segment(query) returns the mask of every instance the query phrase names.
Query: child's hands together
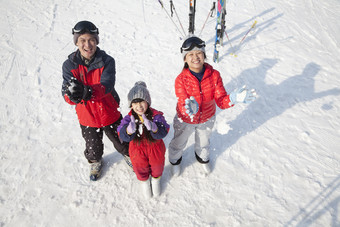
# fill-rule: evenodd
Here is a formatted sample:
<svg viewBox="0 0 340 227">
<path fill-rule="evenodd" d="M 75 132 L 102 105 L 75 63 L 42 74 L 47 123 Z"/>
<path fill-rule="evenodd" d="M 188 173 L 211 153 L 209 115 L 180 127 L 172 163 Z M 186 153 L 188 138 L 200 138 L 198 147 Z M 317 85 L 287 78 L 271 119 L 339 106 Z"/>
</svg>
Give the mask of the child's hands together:
<svg viewBox="0 0 340 227">
<path fill-rule="evenodd" d="M 142 117 L 144 121 L 144 124 L 148 131 L 157 132 L 158 128 L 156 124 L 152 121 L 151 121 L 148 119 L 147 118 L 144 113 L 142 116 Z"/>
</svg>

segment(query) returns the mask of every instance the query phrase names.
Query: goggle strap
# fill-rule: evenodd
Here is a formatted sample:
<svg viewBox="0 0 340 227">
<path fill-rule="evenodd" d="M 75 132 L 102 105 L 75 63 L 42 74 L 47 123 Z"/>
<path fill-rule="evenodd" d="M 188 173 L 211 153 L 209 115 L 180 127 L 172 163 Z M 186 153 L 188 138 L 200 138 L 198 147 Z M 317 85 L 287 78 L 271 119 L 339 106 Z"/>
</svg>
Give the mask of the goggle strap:
<svg viewBox="0 0 340 227">
<path fill-rule="evenodd" d="M 86 33 L 84 32 L 89 31 L 91 33 L 95 33 L 99 34 L 99 33 L 98 29 L 90 30 L 86 28 L 82 29 L 76 29 L 72 28 L 72 34 L 77 33 Z"/>
<path fill-rule="evenodd" d="M 205 43 L 203 41 L 203 44 L 197 44 L 193 43 L 188 47 L 181 47 L 181 53 L 183 53 L 183 51 L 189 51 L 193 49 L 195 47 L 196 47 L 200 48 L 205 47 Z"/>
</svg>

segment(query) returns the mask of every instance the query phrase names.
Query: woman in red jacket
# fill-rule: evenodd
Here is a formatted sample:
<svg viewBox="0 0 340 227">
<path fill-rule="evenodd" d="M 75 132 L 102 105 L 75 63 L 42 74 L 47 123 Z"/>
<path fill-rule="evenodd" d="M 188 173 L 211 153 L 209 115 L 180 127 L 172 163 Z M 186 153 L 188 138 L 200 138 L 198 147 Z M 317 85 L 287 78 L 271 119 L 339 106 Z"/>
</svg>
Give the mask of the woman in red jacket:
<svg viewBox="0 0 340 227">
<path fill-rule="evenodd" d="M 112 142 L 117 151 L 123 155 L 127 163 L 130 165 L 128 150 L 128 143 L 121 143 L 116 130 L 122 118 L 121 114 L 118 109 L 119 107 L 119 97 L 115 89 L 115 60 L 97 47 L 99 42 L 98 29 L 94 24 L 88 21 L 79 21 L 72 30 L 74 37 L 74 42 L 78 50 L 69 55 L 68 59 L 64 62 L 62 67 L 63 75 L 62 95 L 67 103 L 75 106 L 83 137 L 86 143 L 86 148 L 84 152 L 86 158 L 90 164 L 90 180 L 97 180 L 101 173 L 103 150 L 103 131 Z"/>
<path fill-rule="evenodd" d="M 176 107 L 177 113 L 174 119 L 174 137 L 169 145 L 169 160 L 172 165 L 173 174 L 178 176 L 180 173 L 180 165 L 184 149 L 191 134 L 195 131 L 195 146 L 194 146 L 196 158 L 203 166 L 206 172 L 210 173 L 209 158 L 209 140 L 215 120 L 216 104 L 220 109 L 225 109 L 231 107 L 237 103 L 248 103 L 254 101 L 256 94 L 254 90 L 249 91 L 244 87 L 235 91 L 228 95 L 224 88 L 220 73 L 212 68 L 213 67 L 204 61 L 206 57 L 205 52 L 205 42 L 196 36 L 192 36 L 184 41 L 181 50 L 185 65 L 182 71 L 177 77 L 175 81 L 175 90 L 178 102 Z"/>
</svg>

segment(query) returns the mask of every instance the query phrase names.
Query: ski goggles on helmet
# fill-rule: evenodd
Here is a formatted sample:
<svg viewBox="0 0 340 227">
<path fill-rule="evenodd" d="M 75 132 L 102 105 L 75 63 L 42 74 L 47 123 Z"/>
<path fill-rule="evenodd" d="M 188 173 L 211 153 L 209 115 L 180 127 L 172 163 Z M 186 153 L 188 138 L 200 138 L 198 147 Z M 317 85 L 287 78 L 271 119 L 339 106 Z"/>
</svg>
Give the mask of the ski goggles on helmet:
<svg viewBox="0 0 340 227">
<path fill-rule="evenodd" d="M 191 37 L 184 41 L 184 43 L 182 45 L 181 49 L 181 53 L 183 53 L 183 51 L 189 51 L 196 47 L 201 48 L 205 47 L 205 42 L 199 38 L 197 37 Z"/>
<path fill-rule="evenodd" d="M 92 23 L 88 21 L 79 21 L 72 29 L 72 34 L 78 33 L 82 34 L 86 33 L 95 34 L 99 34 L 99 31 L 97 27 Z"/>
</svg>

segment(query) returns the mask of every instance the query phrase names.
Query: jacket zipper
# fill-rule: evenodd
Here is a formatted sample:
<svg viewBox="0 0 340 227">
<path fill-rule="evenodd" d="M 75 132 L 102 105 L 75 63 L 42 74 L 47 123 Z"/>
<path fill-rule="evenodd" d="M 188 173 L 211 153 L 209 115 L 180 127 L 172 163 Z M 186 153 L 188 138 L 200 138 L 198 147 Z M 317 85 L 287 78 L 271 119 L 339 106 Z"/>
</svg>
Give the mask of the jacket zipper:
<svg viewBox="0 0 340 227">
<path fill-rule="evenodd" d="M 201 83 L 203 81 L 203 77 L 201 81 L 201 82 L 193 75 L 190 73 L 190 75 L 194 77 L 197 81 L 199 85 L 200 97 L 200 103 L 204 102 L 203 101 L 203 96 L 202 92 Z M 201 121 L 201 117 L 202 113 L 201 109 L 201 105 L 199 105 L 199 110 L 198 123 L 202 122 Z M 204 78 L 204 75 L 203 76 Z"/>
<path fill-rule="evenodd" d="M 203 99 L 202 90 L 201 86 L 201 82 L 199 82 L 200 96 L 200 102 L 202 105 Z M 201 121 L 202 111 L 201 110 L 201 106 L 200 104 L 199 107 L 199 113 L 200 111 L 199 116 L 198 123 L 202 122 Z"/>
<path fill-rule="evenodd" d="M 87 74 L 85 71 L 85 66 L 87 71 L 87 66 L 83 65 L 82 66 L 82 72 L 80 74 L 80 78 L 84 85 L 88 84 L 87 83 L 85 74 L 86 76 Z M 85 106 L 87 105 L 87 101 L 85 101 L 83 100 L 82 104 L 83 102 Z"/>
</svg>

